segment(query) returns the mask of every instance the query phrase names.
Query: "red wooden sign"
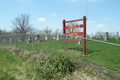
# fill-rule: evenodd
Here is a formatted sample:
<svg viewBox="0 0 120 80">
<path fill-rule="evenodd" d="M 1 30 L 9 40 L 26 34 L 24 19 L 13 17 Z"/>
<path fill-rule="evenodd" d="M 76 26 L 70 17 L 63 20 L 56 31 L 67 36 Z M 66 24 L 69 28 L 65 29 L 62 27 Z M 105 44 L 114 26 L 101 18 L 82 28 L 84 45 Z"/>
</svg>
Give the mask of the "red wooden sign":
<svg viewBox="0 0 120 80">
<path fill-rule="evenodd" d="M 82 35 L 83 35 L 83 38 L 86 38 L 86 18 L 87 17 L 83 16 L 83 19 L 74 20 L 68 21 L 63 20 L 63 35 L 67 35 L 75 36 L 79 35 L 77 36 Z M 63 49 L 65 49 L 64 45 L 65 47 L 64 38 L 65 40 L 66 41 L 83 41 L 83 54 L 86 54 L 86 41 L 88 40 L 84 39 L 77 39 L 79 40 L 75 39 L 70 40 L 72 39 L 70 39 L 66 40 L 64 36 L 63 37 Z M 76 28 L 83 28 L 83 32 L 79 32 L 67 33 L 64 31 L 67 29 L 75 29 Z M 83 24 L 81 25 L 67 26 L 65 26 L 65 23 L 73 22 L 77 22 L 75 21 L 83 21 Z"/>
</svg>

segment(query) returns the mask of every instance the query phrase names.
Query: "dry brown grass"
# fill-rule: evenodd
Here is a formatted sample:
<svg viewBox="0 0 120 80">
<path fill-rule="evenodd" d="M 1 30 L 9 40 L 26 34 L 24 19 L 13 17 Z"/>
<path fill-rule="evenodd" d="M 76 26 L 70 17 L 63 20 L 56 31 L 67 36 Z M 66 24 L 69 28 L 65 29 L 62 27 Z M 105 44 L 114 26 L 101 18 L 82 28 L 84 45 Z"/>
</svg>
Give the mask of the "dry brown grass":
<svg viewBox="0 0 120 80">
<path fill-rule="evenodd" d="M 18 55 L 24 57 L 30 57 L 35 60 L 46 59 L 51 57 L 51 55 L 50 54 L 46 54 L 45 55 L 44 50 L 40 50 L 40 52 L 34 52 L 34 54 L 30 54 L 33 52 L 26 50 L 22 50 L 24 49 L 17 48 L 14 46 L 10 46 L 6 45 L 8 46 L 2 45 L 0 45 L 0 48 L 4 50 L 10 50 L 10 53 L 14 55 Z"/>
<path fill-rule="evenodd" d="M 51 55 L 49 54 L 45 54 L 41 52 L 42 53 L 34 54 L 31 56 L 34 60 L 46 59 L 50 58 Z"/>
</svg>

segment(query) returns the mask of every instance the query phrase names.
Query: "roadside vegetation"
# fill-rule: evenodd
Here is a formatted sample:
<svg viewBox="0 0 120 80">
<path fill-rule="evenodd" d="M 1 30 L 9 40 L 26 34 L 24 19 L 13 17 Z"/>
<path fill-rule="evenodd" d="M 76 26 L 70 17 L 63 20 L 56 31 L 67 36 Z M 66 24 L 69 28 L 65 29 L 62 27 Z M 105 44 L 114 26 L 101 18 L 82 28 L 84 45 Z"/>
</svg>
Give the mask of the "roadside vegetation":
<svg viewBox="0 0 120 80">
<path fill-rule="evenodd" d="M 102 43 L 92 41 L 88 40 L 86 46 L 87 44 L 86 51 L 87 55 L 83 55 L 82 52 L 82 45 L 77 45 L 77 42 L 66 42 L 66 54 L 65 54 L 63 49 L 62 48 L 62 41 L 50 40 L 46 41 L 46 40 L 42 43 L 40 43 L 34 42 L 34 53 L 32 50 L 32 44 L 27 44 L 27 42 L 17 42 L 17 48 L 15 47 L 15 43 L 13 42 L 9 42 L 5 44 L 7 45 L 0 44 L 0 80 L 42 80 L 52 80 L 50 79 L 57 80 L 81 80 L 79 79 L 86 80 L 94 80 L 92 79 L 101 80 L 119 80 L 120 78 L 120 56 L 119 51 L 120 53 L 120 47 Z M 120 41 L 116 42 L 119 43 L 119 42 Z"/>
</svg>

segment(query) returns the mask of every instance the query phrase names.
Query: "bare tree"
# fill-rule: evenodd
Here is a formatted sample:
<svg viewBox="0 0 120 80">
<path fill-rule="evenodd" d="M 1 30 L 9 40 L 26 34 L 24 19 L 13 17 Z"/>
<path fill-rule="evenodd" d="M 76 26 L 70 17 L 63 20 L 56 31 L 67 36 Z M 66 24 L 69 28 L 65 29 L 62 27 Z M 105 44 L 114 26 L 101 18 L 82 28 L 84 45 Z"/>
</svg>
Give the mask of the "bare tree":
<svg viewBox="0 0 120 80">
<path fill-rule="evenodd" d="M 52 33 L 52 29 L 51 29 L 48 27 L 47 26 L 44 30 L 45 34 L 51 34 Z"/>
<path fill-rule="evenodd" d="M 105 32 L 101 31 L 99 31 L 95 33 L 95 37 L 98 38 L 103 38 L 103 37 L 105 34 Z"/>
<path fill-rule="evenodd" d="M 3 32 L 0 28 L 0 35 L 2 35 L 2 31 Z"/>
<path fill-rule="evenodd" d="M 61 34 L 61 33 L 58 27 L 54 32 L 54 34 Z"/>
<path fill-rule="evenodd" d="M 12 26 L 14 32 L 17 34 L 26 34 L 26 33 L 31 31 L 32 29 L 30 23 L 30 19 L 29 14 L 22 14 L 18 16 L 12 21 L 13 28 Z"/>
<path fill-rule="evenodd" d="M 0 28 L 0 35 L 6 35 L 7 34 L 6 30 L 1 30 Z"/>
</svg>

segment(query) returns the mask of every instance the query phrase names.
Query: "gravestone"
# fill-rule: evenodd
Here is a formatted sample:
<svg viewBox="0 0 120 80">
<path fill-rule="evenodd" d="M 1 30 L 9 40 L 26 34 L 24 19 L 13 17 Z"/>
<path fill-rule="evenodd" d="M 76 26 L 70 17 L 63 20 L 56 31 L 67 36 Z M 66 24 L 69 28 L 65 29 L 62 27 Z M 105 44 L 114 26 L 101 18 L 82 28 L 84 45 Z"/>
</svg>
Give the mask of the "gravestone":
<svg viewBox="0 0 120 80">
<path fill-rule="evenodd" d="M 3 39 L 3 42 L 6 42 L 6 39 Z"/>
<path fill-rule="evenodd" d="M 32 41 L 31 37 L 29 37 L 27 43 L 32 43 Z"/>
<path fill-rule="evenodd" d="M 38 40 L 39 43 L 43 42 L 43 40 Z"/>
<path fill-rule="evenodd" d="M 78 36 L 75 36 L 75 39 L 78 39 Z"/>
<path fill-rule="evenodd" d="M 20 38 L 21 37 L 18 37 L 18 41 L 21 41 Z"/>
<path fill-rule="evenodd" d="M 108 41 L 109 39 L 108 32 L 105 33 L 104 41 Z"/>
<path fill-rule="evenodd" d="M 27 43 L 32 43 L 32 40 L 28 40 Z"/>
<path fill-rule="evenodd" d="M 48 35 L 45 35 L 45 40 L 48 40 Z"/>
<path fill-rule="evenodd" d="M 57 35 L 57 39 L 55 40 L 61 40 L 62 35 L 61 37 L 61 35 Z"/>
<path fill-rule="evenodd" d="M 116 37 L 118 42 L 119 40 L 119 32 L 117 32 L 117 36 Z"/>
<path fill-rule="evenodd" d="M 79 41 L 78 43 L 79 45 L 82 44 L 82 41 Z"/>
<path fill-rule="evenodd" d="M 31 37 L 29 37 L 28 40 L 31 40 Z"/>
<path fill-rule="evenodd" d="M 35 38 L 35 40 L 40 40 L 40 35 L 38 33 Z"/>
<path fill-rule="evenodd" d="M 93 34 L 92 32 L 90 38 L 93 38 Z"/>
<path fill-rule="evenodd" d="M 12 38 L 9 38 L 9 42 L 12 42 Z"/>
<path fill-rule="evenodd" d="M 52 38 L 55 39 L 55 37 Z"/>
<path fill-rule="evenodd" d="M 0 44 L 1 42 L 1 34 L 0 36 Z"/>
</svg>

